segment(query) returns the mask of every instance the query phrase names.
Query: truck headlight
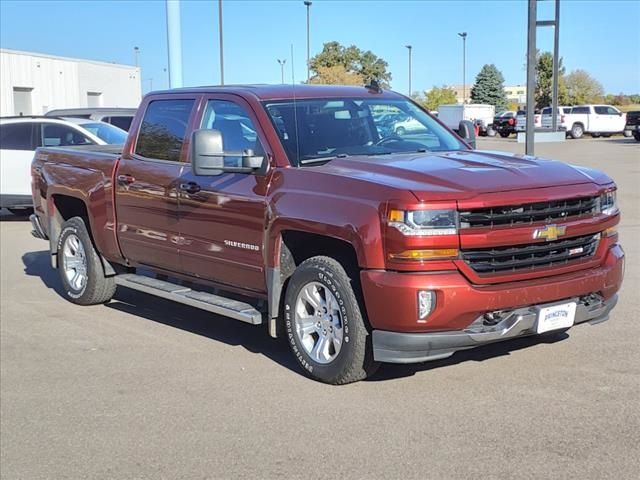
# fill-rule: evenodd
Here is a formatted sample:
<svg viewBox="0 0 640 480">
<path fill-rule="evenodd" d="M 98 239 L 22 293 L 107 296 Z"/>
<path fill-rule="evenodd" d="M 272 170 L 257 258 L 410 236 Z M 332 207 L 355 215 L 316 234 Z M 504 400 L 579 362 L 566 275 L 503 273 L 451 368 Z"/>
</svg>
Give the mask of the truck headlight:
<svg viewBox="0 0 640 480">
<path fill-rule="evenodd" d="M 600 207 L 600 212 L 607 215 L 612 215 L 618 212 L 617 203 L 617 199 L 616 190 L 612 190 L 604 193 L 600 195 L 599 199 Z"/>
<path fill-rule="evenodd" d="M 457 211 L 452 209 L 440 210 L 414 210 L 408 211 L 392 209 L 389 212 L 388 220 L 390 225 L 398 230 L 403 234 L 407 236 L 424 236 L 453 235 L 457 233 Z"/>
</svg>

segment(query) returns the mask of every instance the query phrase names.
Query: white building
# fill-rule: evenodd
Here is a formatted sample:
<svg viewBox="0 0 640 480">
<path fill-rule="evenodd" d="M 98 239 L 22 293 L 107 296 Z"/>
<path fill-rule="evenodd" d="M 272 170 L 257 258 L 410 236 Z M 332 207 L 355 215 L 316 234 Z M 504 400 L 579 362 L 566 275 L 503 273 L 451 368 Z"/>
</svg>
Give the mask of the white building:
<svg viewBox="0 0 640 480">
<path fill-rule="evenodd" d="M 41 115 L 54 108 L 109 107 L 137 107 L 141 99 L 141 90 L 140 69 L 133 66 L 79 59 L 60 57 L 30 52 L 0 49 L 0 116 L 25 115 Z"/>
</svg>

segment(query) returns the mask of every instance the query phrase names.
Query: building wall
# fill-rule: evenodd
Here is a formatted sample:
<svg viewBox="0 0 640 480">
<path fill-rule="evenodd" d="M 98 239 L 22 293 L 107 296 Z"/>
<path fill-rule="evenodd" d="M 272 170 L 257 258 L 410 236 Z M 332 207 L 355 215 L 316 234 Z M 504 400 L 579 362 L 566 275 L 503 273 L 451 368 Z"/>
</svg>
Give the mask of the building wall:
<svg viewBox="0 0 640 480">
<path fill-rule="evenodd" d="M 31 91 L 31 112 L 21 112 L 25 115 L 40 115 L 53 108 L 78 108 L 90 106 L 88 92 L 101 95 L 91 97 L 95 101 L 97 97 L 102 107 L 137 107 L 141 98 L 140 68 L 131 66 L 43 55 L 35 53 L 0 50 L 0 116 L 20 115 L 14 108 L 14 89 Z"/>
</svg>

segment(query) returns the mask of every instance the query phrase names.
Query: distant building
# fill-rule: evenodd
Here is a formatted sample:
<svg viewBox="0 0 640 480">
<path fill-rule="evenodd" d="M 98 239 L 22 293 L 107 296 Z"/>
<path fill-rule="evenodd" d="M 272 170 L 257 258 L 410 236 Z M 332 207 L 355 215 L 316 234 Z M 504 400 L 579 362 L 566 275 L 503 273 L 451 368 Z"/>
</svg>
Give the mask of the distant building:
<svg viewBox="0 0 640 480">
<path fill-rule="evenodd" d="M 515 86 L 505 86 L 504 89 L 508 102 L 518 104 L 518 106 L 522 106 L 526 104 L 526 85 L 517 85 Z M 455 92 L 457 104 L 463 102 L 463 85 L 450 85 L 445 87 L 451 89 Z M 471 103 L 471 90 L 474 84 L 468 84 L 464 89 L 465 103 Z"/>
<path fill-rule="evenodd" d="M 526 103 L 526 97 L 527 89 L 526 85 L 518 85 L 514 86 L 505 86 L 504 88 L 508 102 L 511 103 L 515 103 L 519 106 L 524 106 Z"/>
<path fill-rule="evenodd" d="M 133 66 L 79 59 L 60 57 L 37 53 L 0 49 L 0 116 L 25 115 L 41 115 L 54 108 L 107 107 L 137 107 L 141 99 L 141 90 L 140 69 Z"/>
</svg>

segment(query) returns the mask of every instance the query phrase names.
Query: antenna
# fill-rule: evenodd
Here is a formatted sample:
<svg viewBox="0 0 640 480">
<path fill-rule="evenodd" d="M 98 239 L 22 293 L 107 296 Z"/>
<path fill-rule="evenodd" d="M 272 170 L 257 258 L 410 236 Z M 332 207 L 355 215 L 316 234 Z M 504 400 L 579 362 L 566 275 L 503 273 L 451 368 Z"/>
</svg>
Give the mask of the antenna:
<svg viewBox="0 0 640 480">
<path fill-rule="evenodd" d="M 300 158 L 299 137 L 298 126 L 297 109 L 296 88 L 295 79 L 294 56 L 294 47 L 291 43 L 291 60 L 292 82 L 293 103 L 294 119 L 295 128 L 296 148 L 296 166 L 300 166 Z"/>
</svg>

